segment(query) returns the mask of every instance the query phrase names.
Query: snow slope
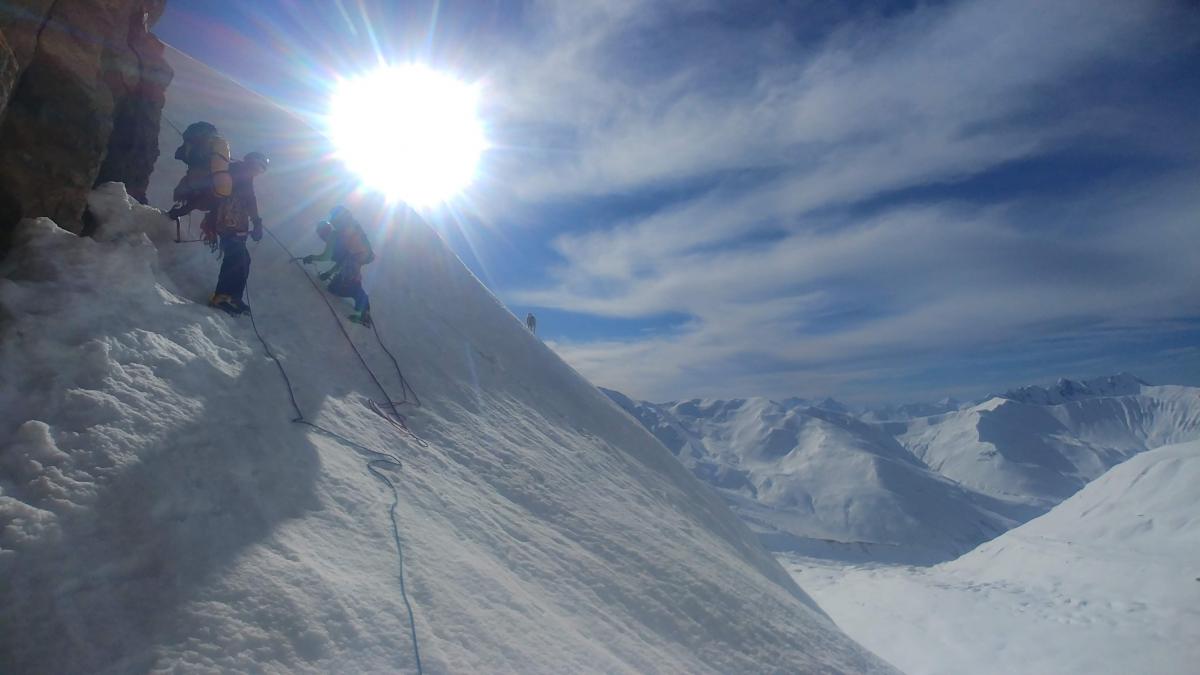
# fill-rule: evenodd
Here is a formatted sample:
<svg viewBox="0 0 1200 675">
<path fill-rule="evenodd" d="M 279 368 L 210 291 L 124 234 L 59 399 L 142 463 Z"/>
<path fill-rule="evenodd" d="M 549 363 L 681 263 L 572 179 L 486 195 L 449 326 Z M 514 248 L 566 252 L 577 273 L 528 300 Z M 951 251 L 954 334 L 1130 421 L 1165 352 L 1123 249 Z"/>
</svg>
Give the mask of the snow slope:
<svg viewBox="0 0 1200 675">
<path fill-rule="evenodd" d="M 299 267 L 270 238 L 252 247 L 251 301 L 259 328 L 286 368 L 303 414 L 351 442 L 295 424 L 284 383 L 245 318 L 230 318 L 204 307 L 218 264 L 201 246 L 173 244 L 174 227 L 153 210 L 129 203 L 119 186 L 108 185 L 93 196 L 103 226 L 100 240 L 78 239 L 43 219 L 22 226 L 22 247 L 0 266 L 0 622 L 0 672 L 253 671 L 280 672 L 412 672 L 414 628 L 427 672 L 893 672 L 839 631 L 711 491 L 693 478 L 657 441 L 525 330 L 420 221 L 403 212 L 373 235 L 378 257 L 367 280 L 380 330 L 424 405 L 405 407 L 409 425 L 424 447 L 371 411 L 366 402 L 383 397 Z M 179 124 L 205 117 L 221 126 L 238 152 L 265 146 L 275 159 L 258 192 L 268 224 L 296 254 L 318 248 L 310 226 L 347 184 L 321 156 L 321 141 L 293 118 L 191 60 L 172 53 L 176 74 L 166 113 Z M 397 521 L 415 628 L 405 614 L 388 514 L 389 491 L 366 471 L 364 447 L 399 456 Z M 393 398 L 401 395 L 399 377 L 370 333 L 348 325 L 363 356 Z M 167 129 L 151 195 L 161 203 L 183 168 L 169 158 L 175 143 Z"/>
<path fill-rule="evenodd" d="M 1200 659 L 1200 514 L 1196 509 L 1197 486 L 1200 482 L 1200 442 L 1194 441 L 1151 450 L 1115 467 L 1045 515 L 1007 533 L 952 562 L 931 568 L 865 568 L 842 574 L 809 561 L 795 561 L 790 568 L 846 631 L 912 675 L 943 673 L 1192 673 Z"/>
<path fill-rule="evenodd" d="M 720 489 L 739 516 L 751 526 L 771 549 L 848 559 L 863 558 L 925 563 L 949 560 L 1017 524 L 1005 505 L 972 492 L 931 471 L 877 425 L 871 425 L 842 414 L 818 408 L 790 408 L 767 399 L 694 400 L 662 405 L 633 401 L 611 390 L 608 394 L 656 435 L 695 475 Z"/>
</svg>

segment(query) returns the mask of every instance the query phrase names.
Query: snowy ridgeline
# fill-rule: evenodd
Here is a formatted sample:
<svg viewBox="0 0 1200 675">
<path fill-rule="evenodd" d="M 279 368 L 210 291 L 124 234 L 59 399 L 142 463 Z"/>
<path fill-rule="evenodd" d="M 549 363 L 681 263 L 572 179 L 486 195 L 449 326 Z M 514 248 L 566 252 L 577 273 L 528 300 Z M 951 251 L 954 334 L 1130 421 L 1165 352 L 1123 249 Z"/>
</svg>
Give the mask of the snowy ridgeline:
<svg viewBox="0 0 1200 675">
<path fill-rule="evenodd" d="M 737 513 L 775 550 L 835 559 L 930 563 L 951 559 L 1054 506 L 1112 467 L 1147 449 L 1200 437 L 1200 388 L 1173 386 L 1149 386 L 1127 375 L 1080 383 L 1061 381 L 1054 389 L 1026 388 L 954 411 L 914 419 L 878 422 L 844 411 L 765 399 L 697 400 L 663 404 L 634 401 L 614 391 L 605 392 L 651 431 L 699 477 L 722 491 Z"/>
<path fill-rule="evenodd" d="M 421 658 L 426 672 L 894 672 L 839 631 L 727 507 L 653 438 L 536 339 L 475 279 L 429 227 L 401 214 L 372 230 L 377 258 L 366 274 L 377 325 L 424 405 L 403 407 L 420 445 L 371 410 L 368 401 L 384 397 L 302 270 L 271 237 L 251 247 L 254 320 L 288 372 L 302 414 L 355 444 L 294 423 L 286 387 L 245 317 L 232 318 L 205 307 L 218 263 L 200 244 L 173 244 L 174 227 L 156 210 L 134 204 L 112 183 L 95 192 L 91 206 L 102 224 L 98 239 L 80 239 L 43 220 L 22 223 L 15 250 L 0 268 L 0 672 L 261 671 L 270 672 L 412 672 L 415 659 L 387 508 L 392 494 L 367 472 L 361 446 L 399 455 L 397 518 Z M 322 155 L 314 135 L 286 113 L 192 60 L 168 54 L 176 73 L 165 111 L 174 120 L 221 120 L 237 152 L 274 143 L 272 173 L 260 178 L 259 200 L 269 226 L 297 254 L 320 247 L 310 225 L 331 206 L 329 165 L 300 160 Z M 390 396 L 400 398 L 399 376 L 370 331 L 345 326 Z M 166 127 L 150 196 L 160 205 L 183 170 L 168 152 L 177 141 Z"/>
<path fill-rule="evenodd" d="M 1200 441 L 1153 449 L 1118 465 L 1043 516 L 1009 532 L 954 561 L 929 568 L 870 566 L 848 569 L 798 559 L 788 566 L 848 633 L 911 675 L 1042 673 L 1191 673 L 1200 661 L 1200 511 L 1196 507 L 1200 470 Z"/>
</svg>

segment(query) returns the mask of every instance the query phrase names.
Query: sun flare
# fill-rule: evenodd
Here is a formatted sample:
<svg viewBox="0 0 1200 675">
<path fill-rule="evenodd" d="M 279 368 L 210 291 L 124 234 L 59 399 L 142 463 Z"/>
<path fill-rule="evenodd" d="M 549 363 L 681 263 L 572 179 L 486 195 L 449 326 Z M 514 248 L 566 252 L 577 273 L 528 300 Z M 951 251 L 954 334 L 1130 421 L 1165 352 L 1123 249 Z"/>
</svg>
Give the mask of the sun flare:
<svg viewBox="0 0 1200 675">
<path fill-rule="evenodd" d="M 431 205 L 448 200 L 467 186 L 474 178 L 479 158 L 486 145 L 482 124 L 477 116 L 478 88 L 423 66 L 405 65 L 386 67 L 340 83 L 333 96 L 330 113 L 330 131 L 339 157 L 360 179 L 364 185 L 412 205 Z"/>
</svg>

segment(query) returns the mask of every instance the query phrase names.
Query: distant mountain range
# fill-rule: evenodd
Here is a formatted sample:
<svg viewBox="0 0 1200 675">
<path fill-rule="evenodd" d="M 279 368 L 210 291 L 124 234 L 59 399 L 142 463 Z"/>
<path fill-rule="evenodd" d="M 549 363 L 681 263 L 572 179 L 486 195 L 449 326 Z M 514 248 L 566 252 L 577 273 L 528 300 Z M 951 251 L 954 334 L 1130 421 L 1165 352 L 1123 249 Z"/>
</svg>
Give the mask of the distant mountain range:
<svg viewBox="0 0 1200 675">
<path fill-rule="evenodd" d="M 1146 382 L 1128 373 L 1121 373 L 1113 376 L 1078 381 L 1062 378 L 1052 387 L 1027 386 L 1006 392 L 1001 397 L 1024 403 L 1043 405 L 1055 405 L 1067 402 L 1099 397 L 1112 396 L 1133 395 L 1141 392 L 1142 388 L 1150 385 Z"/>
<path fill-rule="evenodd" d="M 1051 405 L 1087 398 L 1133 394 L 1148 383 L 1128 373 L 1120 373 L 1116 375 L 1078 381 L 1061 377 L 1053 386 L 1025 386 L 999 394 L 992 394 L 966 403 L 953 397 L 946 397 L 935 402 L 906 403 L 859 408 L 848 405 L 830 397 L 815 399 L 796 397 L 783 399 L 778 402 L 786 408 L 816 408 L 854 416 L 866 421 L 884 421 L 907 420 L 955 411 L 996 398 L 1004 398 L 1025 403 Z"/>
<path fill-rule="evenodd" d="M 1079 382 L 1063 379 L 1051 387 L 1024 387 L 963 407 L 953 401 L 857 412 L 833 400 L 701 399 L 658 404 L 634 400 L 609 389 L 605 393 L 646 427 L 697 476 L 717 489 L 770 548 L 822 555 L 931 563 L 952 558 L 1052 508 L 1113 466 L 1147 449 L 1200 438 L 1200 387 L 1152 386 L 1130 374 Z"/>
</svg>

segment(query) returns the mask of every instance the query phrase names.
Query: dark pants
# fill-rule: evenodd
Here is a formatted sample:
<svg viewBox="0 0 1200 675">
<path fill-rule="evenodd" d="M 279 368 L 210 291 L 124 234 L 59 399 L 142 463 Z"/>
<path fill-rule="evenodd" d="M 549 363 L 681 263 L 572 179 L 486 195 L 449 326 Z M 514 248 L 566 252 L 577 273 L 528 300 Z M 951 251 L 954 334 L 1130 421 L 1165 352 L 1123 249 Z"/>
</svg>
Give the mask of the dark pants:
<svg viewBox="0 0 1200 675">
<path fill-rule="evenodd" d="M 334 278 L 330 283 L 328 287 L 329 292 L 337 297 L 354 298 L 354 309 L 359 312 L 369 310 L 369 299 L 361 284 L 361 280 L 352 280 L 339 275 Z"/>
<path fill-rule="evenodd" d="M 222 235 L 220 239 L 220 247 L 223 257 L 215 294 L 222 294 L 231 296 L 235 300 L 242 300 L 250 270 L 251 258 L 246 246 L 245 239 L 234 235 Z"/>
</svg>

